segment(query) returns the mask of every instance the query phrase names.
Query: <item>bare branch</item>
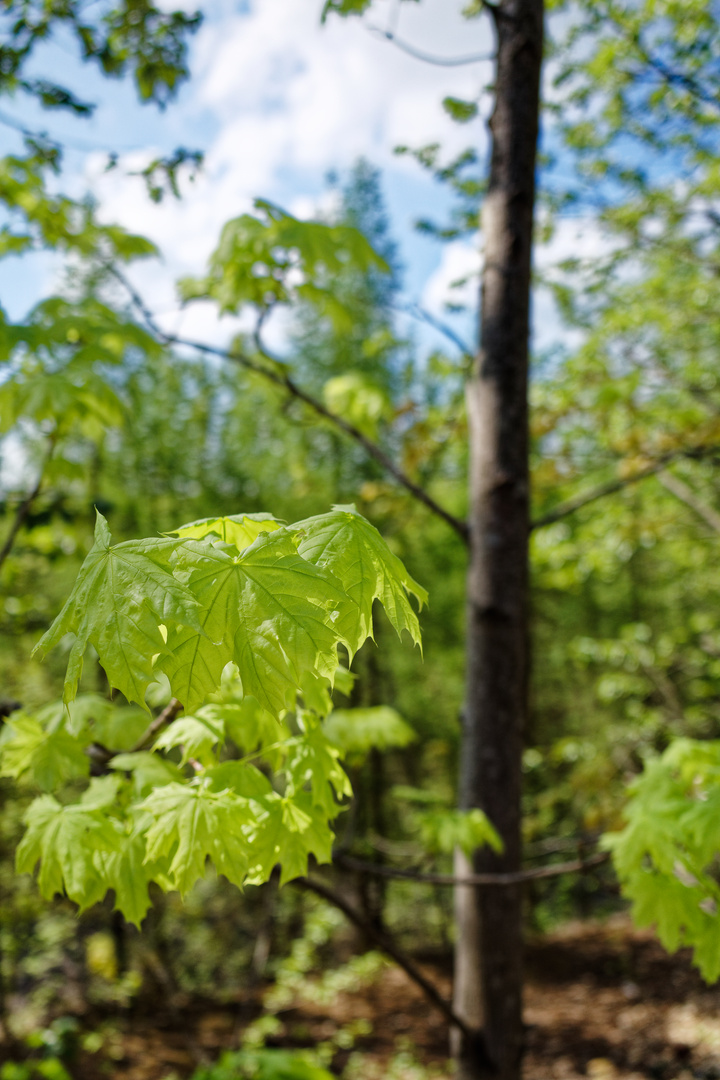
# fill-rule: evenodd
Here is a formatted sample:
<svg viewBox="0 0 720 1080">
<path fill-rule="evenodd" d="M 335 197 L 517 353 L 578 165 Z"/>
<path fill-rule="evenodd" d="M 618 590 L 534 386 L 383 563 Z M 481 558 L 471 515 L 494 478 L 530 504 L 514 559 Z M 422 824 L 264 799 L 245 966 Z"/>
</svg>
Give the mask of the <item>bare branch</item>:
<svg viewBox="0 0 720 1080">
<path fill-rule="evenodd" d="M 658 475 L 658 481 L 663 487 L 691 509 L 716 532 L 720 533 L 720 514 L 712 507 L 699 498 L 686 483 L 676 476 L 666 471 L 661 471 Z"/>
<path fill-rule="evenodd" d="M 394 32 L 375 26 L 368 26 L 367 29 L 372 33 L 385 39 L 410 56 L 423 62 L 438 66 L 451 67 L 462 66 L 495 59 L 494 54 L 470 54 L 454 57 L 443 57 L 421 50 L 398 38 Z"/>
<path fill-rule="evenodd" d="M 609 859 L 609 853 L 601 852 L 586 858 L 539 868 L 506 873 L 489 873 L 471 874 L 460 877 L 448 874 L 425 873 L 384 866 L 345 856 L 334 859 L 334 863 L 343 868 L 382 877 L 415 881 L 419 883 L 450 886 L 504 887 L 536 880 L 541 880 L 578 872 L 603 864 Z"/>
<path fill-rule="evenodd" d="M 0 568 L 4 563 L 11 551 L 16 538 L 41 490 L 46 469 L 52 456 L 55 444 L 52 439 L 41 466 L 36 483 L 31 491 L 17 508 L 14 518 L 0 552 Z"/>
<path fill-rule="evenodd" d="M 686 449 L 674 451 L 664 455 L 649 465 L 626 477 L 620 477 L 599 486 L 586 493 L 566 501 L 553 510 L 532 522 L 530 526 L 531 531 L 551 525 L 592 503 L 604 497 L 618 492 L 628 486 L 661 472 L 671 462 L 681 456 L 700 456 L 715 450 L 720 450 L 719 446 L 714 445 L 711 447 L 697 448 L 691 451 Z"/>
<path fill-rule="evenodd" d="M 347 919 L 357 926 L 360 930 L 377 943 L 380 949 L 398 964 L 423 992 L 435 1008 L 439 1010 L 450 1024 L 459 1028 L 468 1038 L 477 1039 L 478 1033 L 469 1028 L 465 1021 L 455 1013 L 450 1003 L 446 1001 L 409 956 L 400 949 L 391 938 L 379 930 L 338 893 L 324 882 L 310 877 L 295 879 L 292 884 L 315 893 L 343 912 Z"/>
<path fill-rule="evenodd" d="M 473 358 L 473 351 L 470 347 L 453 329 L 449 324 L 435 316 L 417 303 L 413 303 L 403 306 L 398 306 L 397 310 L 403 312 L 432 327 L 446 337 L 470 362 Z"/>
<path fill-rule="evenodd" d="M 284 390 L 293 398 L 300 401 L 322 418 L 327 420 L 363 447 L 367 454 L 372 458 L 418 501 L 422 503 L 456 532 L 467 545 L 470 538 L 467 524 L 442 507 L 422 488 L 417 484 L 375 443 L 356 427 L 329 409 L 301 387 L 285 372 L 258 362 L 239 350 L 227 350 L 200 342 L 165 333 L 136 290 L 116 267 L 108 265 L 107 269 L 120 281 L 129 294 L 132 303 L 140 313 L 151 332 L 166 345 L 192 349 L 206 355 L 210 355 L 231 361 Z"/>
</svg>

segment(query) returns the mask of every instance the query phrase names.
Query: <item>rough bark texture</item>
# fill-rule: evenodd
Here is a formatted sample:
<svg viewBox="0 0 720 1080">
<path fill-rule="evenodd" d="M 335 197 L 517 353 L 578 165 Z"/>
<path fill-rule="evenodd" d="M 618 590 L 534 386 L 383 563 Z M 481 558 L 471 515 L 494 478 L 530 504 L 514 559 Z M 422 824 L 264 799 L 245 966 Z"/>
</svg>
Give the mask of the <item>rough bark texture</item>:
<svg viewBox="0 0 720 1080">
<path fill-rule="evenodd" d="M 522 737 L 526 717 L 529 499 L 528 452 L 528 350 L 530 281 L 543 24 L 543 0 L 499 0 L 493 9 L 498 45 L 489 186 L 483 209 L 484 270 L 482 280 L 480 350 L 467 394 L 470 434 L 471 484 L 467 681 L 461 775 L 461 807 L 482 807 L 499 831 L 504 843 L 503 855 L 480 851 L 474 860 L 477 872 L 514 871 L 521 867 L 520 814 Z M 458 891 L 456 910 L 459 918 L 455 1010 L 475 1027 L 481 1026 L 496 1080 L 519 1080 L 522 1049 L 522 972 L 521 885 Z M 458 1077 L 470 1080 L 489 1075 L 481 1056 L 467 1039 L 458 1038 Z"/>
</svg>

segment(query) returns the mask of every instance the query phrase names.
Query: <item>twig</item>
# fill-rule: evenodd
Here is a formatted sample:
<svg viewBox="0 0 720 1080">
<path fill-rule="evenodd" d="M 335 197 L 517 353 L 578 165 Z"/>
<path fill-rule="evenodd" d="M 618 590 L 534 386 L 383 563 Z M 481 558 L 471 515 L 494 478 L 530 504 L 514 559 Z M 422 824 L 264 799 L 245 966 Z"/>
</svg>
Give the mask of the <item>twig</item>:
<svg viewBox="0 0 720 1080">
<path fill-rule="evenodd" d="M 691 509 L 716 532 L 720 533 L 720 514 L 712 507 L 699 498 L 688 485 L 678 477 L 666 471 L 658 473 L 658 482 L 667 490 Z"/>
<path fill-rule="evenodd" d="M 160 327 L 140 296 L 123 274 L 114 266 L 108 265 L 106 269 L 122 283 L 135 306 L 154 335 L 168 346 L 172 345 L 193 349 L 201 353 L 229 360 L 283 389 L 294 398 L 302 402 L 318 415 L 329 421 L 356 442 L 414 497 L 448 524 L 467 545 L 469 541 L 469 530 L 467 524 L 442 507 L 422 488 L 411 480 L 382 449 L 355 426 L 327 408 L 318 400 L 302 388 L 287 374 L 258 363 L 240 351 L 223 349 L 200 342 L 165 333 Z"/>
<path fill-rule="evenodd" d="M 385 39 L 393 44 L 402 51 L 416 59 L 432 65 L 450 67 L 467 65 L 485 61 L 489 61 L 495 58 L 494 54 L 470 54 L 454 57 L 443 57 L 420 50 L 398 38 L 394 32 L 374 26 L 368 26 L 367 29 L 372 33 Z"/>
<path fill-rule="evenodd" d="M 533 521 L 530 526 L 531 531 L 551 525 L 605 496 L 615 493 L 630 485 L 661 472 L 674 460 L 683 456 L 698 456 L 720 449 L 716 444 L 708 447 L 700 447 L 693 450 L 685 449 L 674 451 L 664 455 L 645 467 L 630 475 L 607 482 L 584 494 L 568 500 L 560 505 L 554 510 Z"/>
<path fill-rule="evenodd" d="M 149 743 L 157 732 L 163 727 L 170 724 L 177 716 L 183 707 L 179 700 L 173 697 L 168 704 L 149 725 L 145 731 L 130 750 L 130 754 L 143 750 Z"/>
<path fill-rule="evenodd" d="M 11 552 L 15 540 L 27 517 L 33 504 L 40 492 L 44 478 L 45 472 L 54 451 L 54 441 L 52 441 L 43 461 L 35 486 L 18 507 L 13 521 L 0 553 L 0 568 Z"/>
<path fill-rule="evenodd" d="M 442 334 L 458 348 L 464 356 L 470 360 L 473 358 L 473 351 L 469 346 L 453 329 L 450 325 L 427 310 L 417 303 L 412 303 L 405 305 L 398 305 L 396 309 L 429 325 Z"/>
<path fill-rule="evenodd" d="M 469 1027 L 465 1021 L 455 1013 L 450 1003 L 445 1000 L 435 987 L 424 975 L 409 956 L 404 953 L 388 936 L 378 929 L 332 888 L 315 878 L 296 878 L 292 883 L 315 893 L 342 911 L 344 915 L 370 938 L 392 959 L 398 964 L 423 992 L 428 1000 L 439 1010 L 450 1024 L 460 1029 L 468 1039 L 478 1040 L 478 1033 Z M 489 1062 L 485 1051 L 485 1060 Z"/>
<path fill-rule="evenodd" d="M 602 864 L 608 860 L 609 854 L 604 851 L 586 858 L 539 868 L 506 873 L 489 873 L 471 874 L 461 877 L 450 874 L 425 873 L 384 866 L 346 856 L 337 857 L 334 862 L 341 867 L 378 876 L 415 881 L 421 883 L 451 886 L 507 886 L 579 872 Z"/>
</svg>

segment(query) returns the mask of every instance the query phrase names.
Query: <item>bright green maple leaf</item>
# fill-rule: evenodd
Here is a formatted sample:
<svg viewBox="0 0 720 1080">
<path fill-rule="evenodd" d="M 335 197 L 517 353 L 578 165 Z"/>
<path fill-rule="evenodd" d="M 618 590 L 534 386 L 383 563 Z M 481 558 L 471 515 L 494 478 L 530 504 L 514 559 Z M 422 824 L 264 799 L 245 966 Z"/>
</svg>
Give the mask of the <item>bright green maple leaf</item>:
<svg viewBox="0 0 720 1080">
<path fill-rule="evenodd" d="M 121 911 L 126 920 L 139 927 L 151 904 L 148 889 L 150 881 L 156 881 L 162 884 L 166 882 L 167 863 L 147 859 L 146 835 L 147 829 L 152 820 L 148 814 L 136 808 L 131 808 L 132 817 L 128 828 L 120 835 L 117 850 L 96 852 L 95 860 L 107 888 L 113 890 L 115 895 L 115 909 Z"/>
<path fill-rule="evenodd" d="M 304 735 L 290 741 L 288 757 L 285 767 L 285 772 L 290 782 L 288 793 L 299 792 L 307 785 L 312 793 L 312 804 L 321 808 L 327 818 L 335 818 L 342 808 L 337 800 L 352 796 L 352 788 L 348 777 L 340 762 L 340 751 L 330 742 L 321 728 L 314 728 Z"/>
<path fill-rule="evenodd" d="M 104 897 L 107 887 L 94 861 L 94 852 L 118 850 L 120 841 L 118 830 L 99 806 L 80 803 L 62 807 L 51 795 L 44 795 L 33 801 L 26 813 L 24 819 L 27 829 L 16 853 L 16 870 L 33 874 L 36 864 L 40 862 L 38 884 L 41 894 L 47 899 L 64 892 L 83 910 Z"/>
<path fill-rule="evenodd" d="M 72 593 L 62 610 L 34 650 L 44 655 L 70 631 L 77 635 L 70 655 L 64 690 L 64 702 L 69 703 L 75 696 L 82 669 L 83 656 L 88 643 L 95 647 L 111 685 L 122 691 L 126 698 L 143 706 L 145 691 L 157 675 L 153 670 L 153 657 L 167 650 L 159 626 L 180 623 L 200 630 L 197 618 L 197 602 L 184 584 L 172 577 L 169 561 L 183 541 L 163 538 L 130 541 L 111 546 L 109 529 L 103 516 L 98 511 L 94 545 L 83 563 Z"/>
<path fill-rule="evenodd" d="M 153 866 L 146 865 L 146 848 L 144 830 L 136 829 L 132 834 L 121 837 L 119 851 L 96 853 L 96 860 L 103 880 L 107 887 L 113 889 L 115 894 L 115 909 L 121 911 L 125 919 L 139 928 L 151 904 L 147 886 L 153 878 Z"/>
<path fill-rule="evenodd" d="M 188 709 L 193 710 L 219 685 L 223 667 L 232 660 L 237 666 L 245 693 L 254 696 L 263 708 L 275 713 L 292 704 L 304 671 L 313 670 L 331 678 L 337 666 L 336 646 L 339 639 L 332 616 L 345 601 L 340 584 L 325 569 L 312 565 L 298 554 L 292 537 L 285 528 L 261 535 L 251 546 L 237 555 L 219 543 L 207 546 L 191 540 L 177 554 L 178 570 L 186 569 L 188 585 L 200 604 L 204 636 L 187 627 L 176 628 L 168 634 L 168 650 L 157 665 L 168 675 L 174 693 Z"/>
<path fill-rule="evenodd" d="M 199 712 L 213 722 L 222 723 L 226 734 L 238 748 L 248 753 L 265 746 L 274 746 L 289 736 L 289 730 L 285 724 L 261 706 L 257 699 L 251 696 L 245 696 L 241 702 L 214 703 L 204 706 Z"/>
<path fill-rule="evenodd" d="M 262 810 L 257 819 L 250 841 L 247 884 L 261 884 L 268 880 L 275 866 L 281 864 L 280 884 L 307 874 L 308 857 L 312 854 L 319 863 L 331 863 L 334 835 L 321 808 L 313 805 L 312 796 L 305 791 L 290 798 L 282 798 L 277 795 L 269 796 L 258 803 Z"/>
<path fill-rule="evenodd" d="M 218 872 L 241 887 L 248 867 L 248 851 L 247 826 L 254 821 L 249 801 L 229 791 L 214 792 L 205 784 L 184 784 L 172 783 L 152 792 L 141 806 L 154 818 L 146 834 L 147 860 L 170 859 L 168 875 L 174 886 L 184 895 L 204 874 L 206 861 L 210 857 Z"/>
<path fill-rule="evenodd" d="M 177 536 L 194 539 L 201 539 L 209 535 L 214 535 L 225 542 L 234 545 L 239 552 L 251 545 L 261 533 L 273 531 L 281 527 L 281 523 L 267 513 L 254 513 L 202 519 L 181 526 L 172 533 Z"/>
<path fill-rule="evenodd" d="M 406 629 L 415 644 L 420 644 L 420 631 L 417 616 L 408 599 L 408 594 L 414 595 L 421 606 L 427 602 L 427 593 L 410 575 L 399 558 L 390 550 L 380 533 L 355 510 L 354 506 L 334 506 L 330 513 L 306 519 L 290 527 L 300 535 L 298 552 L 314 565 L 328 569 L 342 584 L 351 602 L 343 605 L 335 627 L 353 654 L 373 632 L 372 607 L 375 599 L 379 599 L 399 636 Z"/>
</svg>

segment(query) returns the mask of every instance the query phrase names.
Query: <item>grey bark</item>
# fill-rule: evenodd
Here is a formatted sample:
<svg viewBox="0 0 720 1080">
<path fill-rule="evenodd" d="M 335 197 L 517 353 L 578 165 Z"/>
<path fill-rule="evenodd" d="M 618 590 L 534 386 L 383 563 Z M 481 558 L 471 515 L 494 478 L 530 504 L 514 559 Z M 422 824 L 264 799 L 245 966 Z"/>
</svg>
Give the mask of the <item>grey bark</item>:
<svg viewBox="0 0 720 1080">
<path fill-rule="evenodd" d="M 521 760 L 527 693 L 529 482 L 528 457 L 528 373 L 530 282 L 543 30 L 543 0 L 501 0 L 491 8 L 497 37 L 495 104 L 490 122 L 491 150 L 489 185 L 483 208 L 484 267 L 481 290 L 480 348 L 467 389 L 470 442 L 470 560 L 468 580 L 467 681 L 460 783 L 460 807 L 483 809 L 504 839 L 501 856 L 483 848 L 473 859 L 476 872 L 517 872 L 521 857 Z M 496 1080 L 519 1080 L 522 1050 L 522 972 L 521 885 L 458 890 L 455 1011 L 476 1029 L 481 1026 Z M 475 1041 L 455 1032 L 459 1080 L 478 1080 L 489 1072 Z"/>
</svg>

